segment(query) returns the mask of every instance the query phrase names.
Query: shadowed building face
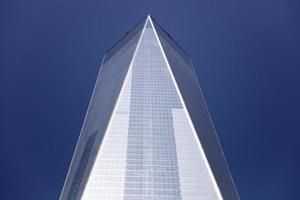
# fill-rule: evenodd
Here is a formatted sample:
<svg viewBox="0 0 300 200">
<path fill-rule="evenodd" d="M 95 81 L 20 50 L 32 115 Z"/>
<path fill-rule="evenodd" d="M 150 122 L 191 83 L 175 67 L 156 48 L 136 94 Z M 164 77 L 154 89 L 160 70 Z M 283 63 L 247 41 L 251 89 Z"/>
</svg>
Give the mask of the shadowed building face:
<svg viewBox="0 0 300 200">
<path fill-rule="evenodd" d="M 115 45 L 105 55 L 89 107 L 60 199 L 113 199 L 136 200 L 140 199 L 163 200 L 192 200 L 239 199 L 211 120 L 189 57 L 151 17 L 147 16 Z"/>
</svg>

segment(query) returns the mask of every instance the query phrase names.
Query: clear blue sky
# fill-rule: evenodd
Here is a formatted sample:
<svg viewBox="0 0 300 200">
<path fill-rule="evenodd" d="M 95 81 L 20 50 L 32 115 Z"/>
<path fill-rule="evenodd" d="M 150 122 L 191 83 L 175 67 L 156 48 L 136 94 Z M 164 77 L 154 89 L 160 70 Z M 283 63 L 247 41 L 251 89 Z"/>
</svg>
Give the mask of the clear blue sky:
<svg viewBox="0 0 300 200">
<path fill-rule="evenodd" d="M 0 86 L 1 90 L 0 111 L 0 159 L 0 199 L 47 200 L 58 199 L 77 140 L 104 52 L 108 49 L 127 31 L 149 12 L 190 55 L 193 61 L 217 131 L 240 196 L 244 200 L 261 200 L 298 199 L 299 164 L 300 122 L 300 2 L 295 0 L 260 0 L 242 1 L 238 0 L 170 1 L 155 0 L 149 1 L 138 1 L 60 0 L 43 1 L 39 0 L 1 0 L 0 5 Z"/>
</svg>

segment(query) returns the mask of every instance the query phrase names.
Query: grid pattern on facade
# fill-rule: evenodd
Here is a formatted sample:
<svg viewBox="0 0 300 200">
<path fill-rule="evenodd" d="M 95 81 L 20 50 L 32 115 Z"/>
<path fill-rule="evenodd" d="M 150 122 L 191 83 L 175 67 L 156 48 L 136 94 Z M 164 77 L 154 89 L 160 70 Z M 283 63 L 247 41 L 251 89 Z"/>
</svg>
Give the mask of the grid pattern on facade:
<svg viewBox="0 0 300 200">
<path fill-rule="evenodd" d="M 130 113 L 127 154 L 126 167 L 124 200 L 150 199 L 171 200 L 177 200 L 181 199 L 180 183 L 178 171 L 176 149 L 172 117 L 172 109 L 182 107 L 162 53 L 159 46 L 153 30 L 150 24 L 147 24 L 134 60 L 132 68 L 132 81 Z"/>
<path fill-rule="evenodd" d="M 155 25 L 157 32 L 164 51 L 168 60 L 173 73 L 176 78 L 176 82 L 182 96 L 192 122 L 198 137 L 201 143 L 201 147 L 209 164 L 209 169 L 213 174 L 213 178 L 217 185 L 217 190 L 219 190 L 223 198 L 233 200 L 239 199 L 235 186 L 231 177 L 230 172 L 225 159 L 216 133 L 207 107 L 193 66 L 190 59 L 182 54 L 184 53 L 173 40 L 168 37 L 165 31 L 162 30 L 156 22 Z"/>
<path fill-rule="evenodd" d="M 60 199 L 66 199 L 70 193 L 76 192 L 79 195 L 74 199 L 80 199 L 86 182 L 90 173 L 91 166 L 96 158 L 96 154 L 101 144 L 102 138 L 107 128 L 111 115 L 116 103 L 117 97 L 118 97 L 131 61 L 142 30 L 142 27 L 135 28 L 136 34 L 128 34 L 129 38 L 125 37 L 126 43 L 114 50 L 114 54 L 110 55 L 109 59 L 105 57 L 105 62 L 101 67 L 89 106 L 78 141 L 78 145 L 76 147 L 72 161 L 61 195 Z M 81 182 L 79 180 L 76 191 L 73 191 L 75 187 L 71 187 L 73 182 L 75 181 L 78 167 L 81 157 L 86 139 L 93 130 L 98 130 L 98 134 L 95 137 L 95 142 L 90 159 L 93 162 L 89 162 L 85 168 L 80 170 L 84 171 Z"/>
<path fill-rule="evenodd" d="M 180 179 L 182 196 L 184 200 L 215 200 L 220 199 L 218 196 L 212 180 L 208 170 L 209 170 L 205 164 L 205 157 L 202 153 L 196 137 L 197 137 L 193 132 L 192 128 L 190 125 L 184 109 L 173 109 L 172 113 L 176 143 L 177 154 Z"/>
<path fill-rule="evenodd" d="M 127 138 L 129 119 L 129 112 L 131 87 L 131 72 L 129 71 L 124 83 L 123 89 L 121 91 L 118 101 L 116 105 L 115 111 L 112 116 L 106 133 L 99 151 L 84 192 L 82 198 L 84 200 L 119 200 L 123 198 L 124 185 L 125 175 L 126 153 L 127 145 Z"/>
<path fill-rule="evenodd" d="M 76 199 L 76 198 L 78 194 L 81 182 L 83 178 L 86 167 L 90 158 L 90 154 L 91 154 L 97 131 L 96 131 L 93 133 L 88 137 L 84 147 L 83 153 L 80 160 L 78 167 L 76 171 L 75 177 L 71 185 L 67 198 L 67 200 L 71 200 Z"/>
<path fill-rule="evenodd" d="M 191 62 L 182 49 L 170 39 L 168 34 L 148 16 L 112 48 L 107 53 L 102 66 L 101 72 L 98 77 L 89 108 L 83 127 L 66 182 L 60 199 L 111 200 L 194 200 L 239 199 L 229 175 L 230 175 L 215 133 L 201 92 Z"/>
</svg>

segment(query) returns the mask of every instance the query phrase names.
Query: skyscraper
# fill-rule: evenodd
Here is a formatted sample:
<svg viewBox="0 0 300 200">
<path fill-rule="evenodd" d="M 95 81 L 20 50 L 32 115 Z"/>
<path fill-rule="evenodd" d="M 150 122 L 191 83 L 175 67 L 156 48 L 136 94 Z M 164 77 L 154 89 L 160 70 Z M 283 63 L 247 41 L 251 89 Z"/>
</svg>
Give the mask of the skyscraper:
<svg viewBox="0 0 300 200">
<path fill-rule="evenodd" d="M 89 106 L 67 176 L 60 198 L 62 200 L 82 199 L 87 200 L 122 200 L 214 200 L 218 199 L 233 200 L 239 199 L 211 120 L 191 61 L 184 51 L 179 47 L 165 30 L 161 28 L 153 18 L 147 16 L 122 38 L 105 54 Z"/>
</svg>

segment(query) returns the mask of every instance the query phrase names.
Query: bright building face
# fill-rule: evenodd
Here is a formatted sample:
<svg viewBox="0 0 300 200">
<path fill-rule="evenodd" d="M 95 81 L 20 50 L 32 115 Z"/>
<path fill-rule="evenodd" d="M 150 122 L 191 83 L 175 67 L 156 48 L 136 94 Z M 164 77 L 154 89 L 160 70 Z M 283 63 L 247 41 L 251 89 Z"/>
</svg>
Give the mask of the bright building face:
<svg viewBox="0 0 300 200">
<path fill-rule="evenodd" d="M 86 200 L 206 200 L 215 200 L 219 199 L 234 200 L 239 199 L 211 120 L 190 59 L 185 53 L 173 40 L 151 17 L 147 16 L 106 53 L 104 57 L 87 113 L 63 189 L 60 199 L 65 200 L 81 199 Z"/>
</svg>

